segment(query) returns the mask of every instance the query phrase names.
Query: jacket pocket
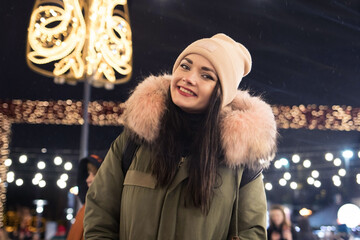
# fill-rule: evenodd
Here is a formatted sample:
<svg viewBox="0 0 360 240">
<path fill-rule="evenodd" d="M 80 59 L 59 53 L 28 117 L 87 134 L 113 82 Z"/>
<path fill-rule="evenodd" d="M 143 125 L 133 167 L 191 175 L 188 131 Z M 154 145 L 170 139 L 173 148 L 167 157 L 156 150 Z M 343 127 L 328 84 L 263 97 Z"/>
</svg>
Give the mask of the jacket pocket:
<svg viewBox="0 0 360 240">
<path fill-rule="evenodd" d="M 148 188 L 155 189 L 157 182 L 156 180 L 151 173 L 146 173 L 134 170 L 128 170 L 125 177 L 124 184 L 123 183 L 124 186 L 128 185 L 137 186 Z"/>
</svg>

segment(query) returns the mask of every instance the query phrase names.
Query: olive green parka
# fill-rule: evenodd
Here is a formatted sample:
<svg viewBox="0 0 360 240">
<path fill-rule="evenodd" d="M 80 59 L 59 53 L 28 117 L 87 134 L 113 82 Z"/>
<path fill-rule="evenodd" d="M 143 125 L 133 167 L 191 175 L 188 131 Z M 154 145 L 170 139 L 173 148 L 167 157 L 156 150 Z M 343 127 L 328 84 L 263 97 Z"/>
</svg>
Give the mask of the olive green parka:
<svg viewBox="0 0 360 240">
<path fill-rule="evenodd" d="M 188 174 L 186 157 L 184 159 L 172 181 L 165 187 L 159 187 L 151 173 L 150 160 L 152 156 L 148 145 L 156 139 L 159 133 L 161 119 L 165 110 L 166 98 L 172 76 L 168 75 L 156 76 L 151 76 L 146 79 L 138 86 L 125 104 L 125 110 L 121 117 L 125 131 L 114 141 L 87 194 L 84 224 L 85 239 L 155 240 L 198 240 L 202 239 L 211 240 L 231 239 L 237 232 L 240 239 L 249 240 L 266 239 L 266 199 L 262 177 L 258 177 L 241 188 L 238 193 L 238 203 L 236 207 L 236 192 L 245 166 L 251 169 L 268 166 L 269 162 L 273 158 L 276 147 L 276 123 L 270 106 L 257 97 L 253 97 L 244 91 L 239 91 L 233 102 L 221 110 L 221 143 L 224 150 L 226 164 L 219 166 L 219 177 L 221 184 L 215 190 L 208 215 L 203 214 L 200 209 L 195 207 L 188 201 L 184 204 L 187 192 L 186 185 Z M 124 177 L 121 165 L 123 151 L 129 138 L 133 134 L 145 141 L 136 152 L 129 169 Z"/>
</svg>

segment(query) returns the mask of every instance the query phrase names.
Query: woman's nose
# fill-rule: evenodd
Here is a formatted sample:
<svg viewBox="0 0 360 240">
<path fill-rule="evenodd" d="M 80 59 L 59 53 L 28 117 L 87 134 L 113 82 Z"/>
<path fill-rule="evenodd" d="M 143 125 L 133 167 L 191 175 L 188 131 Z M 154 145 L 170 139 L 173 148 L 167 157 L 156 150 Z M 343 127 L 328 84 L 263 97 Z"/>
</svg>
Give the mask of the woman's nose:
<svg viewBox="0 0 360 240">
<path fill-rule="evenodd" d="M 187 75 L 183 77 L 183 81 L 192 85 L 196 84 L 196 74 L 194 73 L 191 73 L 187 74 Z"/>
</svg>

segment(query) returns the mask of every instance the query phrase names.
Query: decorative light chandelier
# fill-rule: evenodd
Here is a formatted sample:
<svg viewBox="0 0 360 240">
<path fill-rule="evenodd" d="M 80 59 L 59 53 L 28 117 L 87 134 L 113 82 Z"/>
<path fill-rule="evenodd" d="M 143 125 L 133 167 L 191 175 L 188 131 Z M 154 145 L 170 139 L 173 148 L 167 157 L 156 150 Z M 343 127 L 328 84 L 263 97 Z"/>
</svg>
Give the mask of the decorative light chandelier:
<svg viewBox="0 0 360 240">
<path fill-rule="evenodd" d="M 127 0 L 36 0 L 30 20 L 28 31 L 28 37 L 26 54 L 29 67 L 33 70 L 46 76 L 54 77 L 56 82 L 61 83 L 66 82 L 73 83 L 79 80 L 88 79 L 91 84 L 98 87 L 103 86 L 107 88 L 112 88 L 114 84 L 124 83 L 130 79 L 132 72 L 132 36 L 129 19 Z"/>
</svg>

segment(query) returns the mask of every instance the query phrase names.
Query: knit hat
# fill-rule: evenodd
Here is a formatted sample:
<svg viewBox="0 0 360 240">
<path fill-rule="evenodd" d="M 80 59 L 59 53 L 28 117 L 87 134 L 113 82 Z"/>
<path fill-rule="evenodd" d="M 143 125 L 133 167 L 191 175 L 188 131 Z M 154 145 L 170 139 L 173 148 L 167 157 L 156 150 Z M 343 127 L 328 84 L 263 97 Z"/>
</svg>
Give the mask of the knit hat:
<svg viewBox="0 0 360 240">
<path fill-rule="evenodd" d="M 190 54 L 198 54 L 208 59 L 214 67 L 218 75 L 220 82 L 222 91 L 223 99 L 222 105 L 223 107 L 229 104 L 235 98 L 237 90 L 242 78 L 250 72 L 252 63 L 251 56 L 248 50 L 242 45 L 223 33 L 219 33 L 210 38 L 204 38 L 196 41 L 189 45 L 177 58 L 173 67 L 173 74 L 183 58 Z"/>
<path fill-rule="evenodd" d="M 86 181 L 88 177 L 87 163 L 91 163 L 92 164 L 98 169 L 99 169 L 103 161 L 100 157 L 94 154 L 92 154 L 80 160 L 79 167 L 78 165 L 77 184 L 79 189 L 79 193 L 78 195 L 80 199 L 80 200 L 83 204 L 85 203 L 85 199 L 88 188 Z"/>
</svg>

